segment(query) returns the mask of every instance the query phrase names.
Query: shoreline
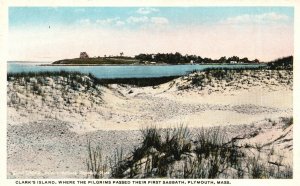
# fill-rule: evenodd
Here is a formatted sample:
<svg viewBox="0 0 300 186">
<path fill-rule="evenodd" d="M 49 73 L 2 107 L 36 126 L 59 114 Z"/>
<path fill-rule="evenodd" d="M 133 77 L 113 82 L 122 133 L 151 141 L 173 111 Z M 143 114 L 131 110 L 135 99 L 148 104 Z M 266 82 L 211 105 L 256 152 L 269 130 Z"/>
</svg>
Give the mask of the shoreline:
<svg viewBox="0 0 300 186">
<path fill-rule="evenodd" d="M 172 64 L 162 63 L 164 64 L 158 63 L 160 64 L 41 64 L 37 66 L 169 66 L 186 65 L 192 66 L 195 65 L 229 65 L 235 66 L 244 65 L 261 65 L 263 66 L 267 64 L 265 63 L 247 63 L 233 64 L 223 63 L 205 64 Z"/>
</svg>

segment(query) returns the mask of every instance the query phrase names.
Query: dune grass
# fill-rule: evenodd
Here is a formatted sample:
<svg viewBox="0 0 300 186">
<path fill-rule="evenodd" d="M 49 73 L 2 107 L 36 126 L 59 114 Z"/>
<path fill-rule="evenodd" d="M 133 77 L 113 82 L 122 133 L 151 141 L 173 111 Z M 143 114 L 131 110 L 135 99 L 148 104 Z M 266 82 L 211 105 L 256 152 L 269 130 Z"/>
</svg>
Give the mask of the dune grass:
<svg viewBox="0 0 300 186">
<path fill-rule="evenodd" d="M 154 126 L 141 129 L 142 141 L 139 146 L 133 148 L 130 154 L 124 155 L 122 149 L 116 150 L 114 157 L 110 158 L 110 178 L 186 178 L 195 179 L 203 178 L 207 179 L 224 178 L 248 178 L 257 179 L 280 178 L 293 178 L 293 171 L 291 167 L 287 165 L 282 165 L 279 160 L 275 162 L 269 162 L 260 157 L 260 153 L 255 156 L 249 156 L 241 147 L 237 145 L 235 139 L 228 139 L 222 132 L 220 127 L 207 128 L 202 128 L 198 133 L 196 138 L 192 137 L 189 128 L 182 126 L 173 128 L 161 129 Z"/>
<path fill-rule="evenodd" d="M 43 72 L 31 72 L 11 73 L 7 73 L 7 80 L 10 81 L 18 81 L 23 80 L 26 82 L 30 82 L 30 78 L 38 78 L 38 83 L 42 83 L 42 81 L 39 81 L 41 78 L 52 77 L 59 77 L 57 76 L 63 77 L 74 80 L 75 81 L 84 85 L 88 84 L 88 82 L 82 79 L 83 75 L 89 77 L 91 81 L 92 81 L 94 86 L 99 85 L 106 86 L 110 84 L 123 84 L 132 85 L 140 87 L 151 86 L 156 86 L 170 81 L 175 79 L 179 77 L 179 76 L 156 77 L 142 78 L 98 78 L 92 74 L 91 73 L 87 74 L 82 73 L 74 71 L 47 71 Z M 72 81 L 68 82 L 72 85 Z"/>
<path fill-rule="evenodd" d="M 91 146 L 91 142 L 88 138 L 87 143 L 87 147 L 88 157 L 86 160 L 87 170 L 89 174 L 88 177 L 90 176 L 93 178 L 98 179 L 103 178 L 108 170 L 107 163 L 103 160 L 102 151 L 100 147 L 98 146 L 94 148 Z"/>
</svg>

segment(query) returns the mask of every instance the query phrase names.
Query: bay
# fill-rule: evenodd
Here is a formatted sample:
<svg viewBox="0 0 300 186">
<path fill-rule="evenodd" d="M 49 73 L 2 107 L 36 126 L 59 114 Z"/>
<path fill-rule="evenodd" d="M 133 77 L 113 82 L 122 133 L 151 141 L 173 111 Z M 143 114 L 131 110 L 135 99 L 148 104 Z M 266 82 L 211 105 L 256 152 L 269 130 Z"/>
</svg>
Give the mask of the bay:
<svg viewBox="0 0 300 186">
<path fill-rule="evenodd" d="M 8 73 L 33 72 L 43 72 L 48 71 L 52 72 L 59 71 L 64 71 L 79 72 L 87 74 L 90 73 L 99 78 L 105 79 L 122 78 L 140 78 L 157 77 L 178 76 L 185 75 L 190 72 L 197 70 L 201 71 L 208 68 L 212 69 L 217 68 L 238 69 L 249 68 L 258 68 L 266 64 L 212 64 L 214 65 L 208 64 L 184 65 L 132 65 L 112 66 L 106 65 L 108 66 L 41 66 L 41 63 L 19 62 L 10 62 L 6 64 Z"/>
</svg>

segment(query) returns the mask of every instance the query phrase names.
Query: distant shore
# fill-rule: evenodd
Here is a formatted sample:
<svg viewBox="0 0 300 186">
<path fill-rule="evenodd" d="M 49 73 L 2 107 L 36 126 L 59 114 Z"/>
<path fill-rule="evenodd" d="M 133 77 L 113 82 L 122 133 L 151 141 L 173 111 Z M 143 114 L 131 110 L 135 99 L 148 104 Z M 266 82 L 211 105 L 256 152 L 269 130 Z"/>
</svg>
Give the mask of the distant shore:
<svg viewBox="0 0 300 186">
<path fill-rule="evenodd" d="M 219 63 L 208 64 L 210 63 L 203 64 L 185 64 L 187 63 L 179 64 L 169 64 L 165 63 L 147 64 L 55 64 L 51 63 L 53 64 L 41 64 L 38 66 L 167 66 L 184 65 L 233 65 L 231 66 L 238 65 L 265 65 L 265 63 L 245 63 L 235 64 Z"/>
<path fill-rule="evenodd" d="M 51 63 L 53 64 L 42 64 L 38 66 L 167 66 L 171 64 L 162 63 L 164 64 L 159 63 L 161 64 L 55 64 Z"/>
</svg>

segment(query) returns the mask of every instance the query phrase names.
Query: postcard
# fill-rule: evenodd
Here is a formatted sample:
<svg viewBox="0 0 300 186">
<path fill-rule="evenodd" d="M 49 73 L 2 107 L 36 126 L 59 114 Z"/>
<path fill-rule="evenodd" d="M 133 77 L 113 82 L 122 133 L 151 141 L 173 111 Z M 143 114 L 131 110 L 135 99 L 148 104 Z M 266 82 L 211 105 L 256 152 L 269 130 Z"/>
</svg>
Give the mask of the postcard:
<svg viewBox="0 0 300 186">
<path fill-rule="evenodd" d="M 298 68 L 294 61 L 298 59 L 296 52 L 296 3 L 287 1 L 259 3 L 219 2 L 213 3 L 192 1 L 187 3 L 170 1 L 166 3 L 153 2 L 143 3 L 135 1 L 128 4 L 120 2 L 115 3 L 87 1 L 71 4 L 71 2 L 29 2 L 4 2 L 2 9 L 7 19 L 3 21 L 2 39 L 4 44 L 1 56 L 3 71 L 3 95 L 0 101 L 4 108 L 2 132 L 5 169 L 2 171 L 3 183 L 15 185 L 55 185 L 66 184 L 77 185 L 100 184 L 181 185 L 208 184 L 231 185 L 244 183 L 261 185 L 281 183 L 296 184 L 298 157 L 296 130 L 297 115 L 294 116 L 297 89 L 294 85 L 297 75 L 294 71 Z"/>
</svg>

